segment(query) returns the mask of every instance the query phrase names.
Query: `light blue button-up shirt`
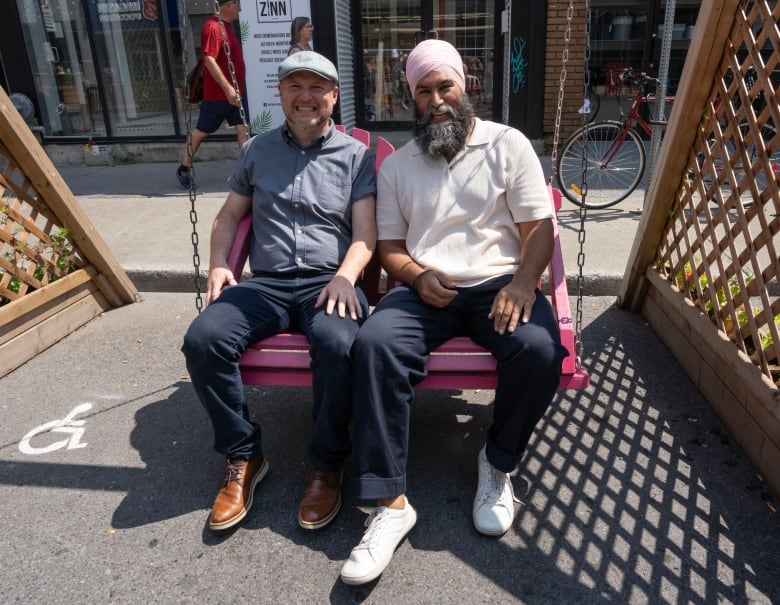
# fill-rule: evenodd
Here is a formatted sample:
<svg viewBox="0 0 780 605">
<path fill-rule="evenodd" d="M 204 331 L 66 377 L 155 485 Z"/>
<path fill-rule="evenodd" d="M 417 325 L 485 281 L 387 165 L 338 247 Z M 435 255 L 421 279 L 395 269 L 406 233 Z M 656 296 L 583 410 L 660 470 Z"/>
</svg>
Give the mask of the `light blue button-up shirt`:
<svg viewBox="0 0 780 605">
<path fill-rule="evenodd" d="M 313 271 L 336 272 L 352 242 L 351 208 L 354 201 L 376 193 L 376 178 L 373 155 L 365 145 L 338 131 L 332 125 L 326 135 L 306 149 L 300 148 L 285 126 L 254 137 L 243 147 L 228 183 L 230 188 L 241 195 L 252 196 L 253 236 L 250 248 L 250 268 L 253 273 L 291 273 Z"/>
</svg>

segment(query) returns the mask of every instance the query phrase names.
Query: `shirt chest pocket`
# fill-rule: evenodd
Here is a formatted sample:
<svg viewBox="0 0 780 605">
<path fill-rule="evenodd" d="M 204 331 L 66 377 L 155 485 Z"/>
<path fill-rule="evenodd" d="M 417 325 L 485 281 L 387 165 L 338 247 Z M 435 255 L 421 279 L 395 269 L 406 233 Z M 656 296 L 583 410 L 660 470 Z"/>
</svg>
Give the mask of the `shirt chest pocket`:
<svg viewBox="0 0 780 605">
<path fill-rule="evenodd" d="M 333 213 L 341 216 L 346 212 L 349 206 L 350 196 L 350 181 L 340 175 L 324 173 L 321 177 L 317 194 L 317 200 L 318 206 L 323 214 L 329 214 Z"/>
</svg>

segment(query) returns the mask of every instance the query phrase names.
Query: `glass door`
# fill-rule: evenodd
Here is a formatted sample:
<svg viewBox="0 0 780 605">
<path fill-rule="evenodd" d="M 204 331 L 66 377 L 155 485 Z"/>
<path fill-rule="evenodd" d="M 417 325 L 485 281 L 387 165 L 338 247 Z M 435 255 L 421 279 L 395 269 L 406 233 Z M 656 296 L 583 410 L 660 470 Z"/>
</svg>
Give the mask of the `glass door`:
<svg viewBox="0 0 780 605">
<path fill-rule="evenodd" d="M 463 59 L 466 82 L 466 91 L 475 109 L 477 117 L 491 120 L 493 112 L 493 101 L 494 25 L 495 18 L 493 12 L 494 2 L 486 0 L 450 0 L 445 2 L 434 2 L 433 22 L 434 28 L 428 37 L 435 37 L 448 41 L 458 49 Z"/>
<path fill-rule="evenodd" d="M 362 100 L 362 122 L 377 127 L 406 127 L 413 118 L 413 105 L 405 77 L 405 62 L 409 52 L 423 39 L 438 38 L 452 43 L 460 52 L 463 59 L 467 92 L 479 117 L 490 119 L 493 113 L 494 11 L 495 0 L 362 0 L 360 6 L 363 60 L 359 68 L 363 73 Z"/>
<path fill-rule="evenodd" d="M 17 0 L 23 34 L 30 62 L 46 136 L 68 136 L 101 131 L 102 127 L 101 117 L 95 106 L 96 72 L 93 62 L 87 22 L 81 6 L 59 0 Z"/>
<path fill-rule="evenodd" d="M 42 124 L 46 137 L 77 137 L 80 141 L 93 137 L 133 137 L 168 136 L 176 134 L 173 108 L 177 98 L 170 79 L 181 82 L 181 55 L 175 3 L 169 0 L 21 0 L 16 0 Z M 165 23 L 173 23 L 175 28 L 166 28 Z"/>
</svg>

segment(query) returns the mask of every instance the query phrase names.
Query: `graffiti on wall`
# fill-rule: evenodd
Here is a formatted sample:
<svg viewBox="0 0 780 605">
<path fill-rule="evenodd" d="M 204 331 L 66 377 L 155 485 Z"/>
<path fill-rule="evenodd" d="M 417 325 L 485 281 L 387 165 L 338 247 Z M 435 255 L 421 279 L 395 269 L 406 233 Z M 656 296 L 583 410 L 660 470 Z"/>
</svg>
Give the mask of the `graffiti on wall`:
<svg viewBox="0 0 780 605">
<path fill-rule="evenodd" d="M 512 50 L 510 59 L 510 63 L 512 79 L 512 93 L 516 94 L 521 87 L 525 87 L 527 80 L 526 74 L 528 65 L 525 55 L 527 44 L 527 39 L 520 37 L 514 37 L 512 45 Z"/>
</svg>

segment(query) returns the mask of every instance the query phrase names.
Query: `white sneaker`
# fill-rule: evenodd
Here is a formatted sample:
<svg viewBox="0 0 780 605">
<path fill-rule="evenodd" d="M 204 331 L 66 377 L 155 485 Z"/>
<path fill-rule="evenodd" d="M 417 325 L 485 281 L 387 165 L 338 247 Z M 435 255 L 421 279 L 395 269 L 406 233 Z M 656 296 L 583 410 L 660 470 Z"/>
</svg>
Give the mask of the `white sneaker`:
<svg viewBox="0 0 780 605">
<path fill-rule="evenodd" d="M 492 466 L 486 458 L 484 447 L 478 455 L 478 485 L 473 506 L 473 521 L 476 528 L 480 533 L 491 536 L 500 536 L 507 532 L 514 520 L 515 514 L 514 502 L 516 501 L 509 476 Z"/>
<path fill-rule="evenodd" d="M 352 551 L 341 572 L 341 578 L 344 583 L 350 585 L 360 585 L 371 581 L 378 577 L 385 569 L 389 563 L 396 548 L 415 524 L 417 519 L 416 511 L 406 500 L 404 509 L 393 509 L 383 506 L 375 508 L 367 519 L 365 524 L 368 528 L 361 541 Z"/>
</svg>

